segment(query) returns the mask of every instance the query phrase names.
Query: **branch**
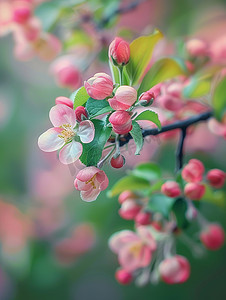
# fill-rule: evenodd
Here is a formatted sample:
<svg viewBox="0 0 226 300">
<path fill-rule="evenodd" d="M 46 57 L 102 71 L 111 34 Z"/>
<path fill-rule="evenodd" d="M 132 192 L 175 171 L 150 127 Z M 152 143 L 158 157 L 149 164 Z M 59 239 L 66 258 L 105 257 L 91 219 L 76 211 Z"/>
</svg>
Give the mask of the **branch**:
<svg viewBox="0 0 226 300">
<path fill-rule="evenodd" d="M 181 130 L 180 135 L 180 137 L 178 145 L 176 152 L 176 172 L 180 170 L 183 166 L 183 150 L 184 142 L 186 137 L 187 127 L 183 127 Z"/>
<path fill-rule="evenodd" d="M 202 121 L 206 121 L 207 120 L 213 116 L 213 112 L 212 111 L 208 111 L 201 114 L 197 115 L 185 120 L 179 121 L 177 121 L 173 123 L 162 127 L 160 131 L 158 128 L 154 128 L 147 130 L 143 130 L 142 135 L 143 133 L 143 137 L 149 136 L 154 135 L 152 136 L 158 135 L 165 132 L 177 129 L 186 129 L 190 126 L 196 123 L 198 123 Z M 128 143 L 132 138 L 133 137 L 129 134 L 125 136 L 122 136 L 120 139 L 120 147 L 121 147 Z M 183 147 L 183 142 L 182 144 L 182 149 Z"/>
</svg>

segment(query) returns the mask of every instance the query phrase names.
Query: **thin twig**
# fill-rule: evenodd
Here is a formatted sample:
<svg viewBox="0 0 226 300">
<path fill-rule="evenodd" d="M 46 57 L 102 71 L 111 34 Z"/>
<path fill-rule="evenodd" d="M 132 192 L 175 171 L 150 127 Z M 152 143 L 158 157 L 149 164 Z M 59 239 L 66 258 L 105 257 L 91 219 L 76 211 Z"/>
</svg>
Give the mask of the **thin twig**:
<svg viewBox="0 0 226 300">
<path fill-rule="evenodd" d="M 183 166 L 183 150 L 184 142 L 186 137 L 187 127 L 182 127 L 184 128 L 181 128 L 180 136 L 177 149 L 176 152 L 176 172 L 180 170 Z"/>
</svg>

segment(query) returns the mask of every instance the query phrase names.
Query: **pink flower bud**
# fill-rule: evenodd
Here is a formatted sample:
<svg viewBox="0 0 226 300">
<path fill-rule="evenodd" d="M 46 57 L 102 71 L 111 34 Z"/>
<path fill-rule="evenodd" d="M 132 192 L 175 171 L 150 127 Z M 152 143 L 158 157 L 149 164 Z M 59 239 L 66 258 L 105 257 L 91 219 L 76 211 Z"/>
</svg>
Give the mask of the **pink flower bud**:
<svg viewBox="0 0 226 300">
<path fill-rule="evenodd" d="M 130 131 L 132 130 L 132 122 L 130 114 L 126 111 L 121 110 L 117 111 L 114 111 L 116 112 L 112 113 L 109 119 L 109 121 L 112 125 L 115 132 L 115 133 L 120 134 L 126 134 Z"/>
<path fill-rule="evenodd" d="M 226 173 L 221 170 L 217 169 L 214 169 L 210 170 L 207 174 L 207 178 L 211 186 L 216 187 L 214 188 L 219 188 L 223 187 L 225 181 Z"/>
<path fill-rule="evenodd" d="M 126 285 L 131 283 L 133 278 L 131 273 L 123 269 L 120 269 L 116 271 L 115 276 L 117 281 L 121 284 Z"/>
<path fill-rule="evenodd" d="M 104 73 L 97 73 L 91 78 L 87 81 L 84 82 L 84 87 L 85 85 L 86 90 L 90 97 L 97 100 L 102 100 L 106 98 L 111 96 L 113 91 L 113 82 L 110 76 Z"/>
<path fill-rule="evenodd" d="M 168 181 L 164 183 L 161 188 L 161 192 L 167 196 L 170 197 L 175 198 L 173 197 L 178 197 L 181 193 L 180 187 L 178 183 L 174 181 Z"/>
<path fill-rule="evenodd" d="M 109 47 L 109 59 L 114 61 L 112 62 L 117 65 L 125 65 L 129 62 L 130 54 L 130 48 L 129 43 L 122 39 L 122 38 L 116 37 L 111 43 Z"/>
<path fill-rule="evenodd" d="M 87 119 L 88 119 L 88 115 L 86 110 L 85 107 L 81 106 L 78 106 L 75 110 L 76 121 L 77 120 L 79 122 L 83 121 Z"/>
<path fill-rule="evenodd" d="M 71 108 L 73 109 L 73 104 L 72 100 L 68 98 L 63 96 L 60 96 L 56 98 L 55 101 L 56 104 L 61 104 L 66 105 Z"/>
<path fill-rule="evenodd" d="M 121 208 L 119 210 L 119 214 L 123 219 L 130 220 L 134 219 L 141 209 L 141 206 L 136 203 L 137 202 L 131 199 L 129 199 L 125 201 L 122 204 Z"/>
<path fill-rule="evenodd" d="M 135 220 L 136 224 L 141 225 L 147 225 L 151 223 L 151 213 L 147 212 L 140 212 L 136 215 Z"/>
<path fill-rule="evenodd" d="M 225 235 L 223 228 L 220 225 L 216 224 L 209 224 L 200 234 L 200 239 L 201 241 L 207 249 L 212 250 L 217 250 L 222 247 L 224 243 Z"/>
<path fill-rule="evenodd" d="M 186 197 L 190 198 L 192 200 L 200 200 L 203 196 L 205 192 L 205 186 L 202 184 L 196 182 L 186 183 L 184 190 Z"/>
<path fill-rule="evenodd" d="M 190 265 L 188 261 L 185 257 L 177 255 L 174 256 L 166 259 L 161 262 L 159 266 L 159 272 L 161 277 L 163 281 L 169 284 L 174 284 L 186 282 L 190 275 Z"/>
<path fill-rule="evenodd" d="M 190 39 L 186 44 L 186 49 L 189 55 L 192 56 L 206 56 L 208 53 L 207 44 L 203 40 L 197 39 Z"/>
<path fill-rule="evenodd" d="M 124 156 L 120 155 L 119 154 L 116 158 L 112 157 L 111 162 L 110 162 L 112 167 L 115 168 L 119 168 L 123 167 L 124 163 L 125 165 L 125 160 Z"/>
<path fill-rule="evenodd" d="M 159 95 L 160 91 L 160 87 L 158 88 L 157 88 L 154 87 L 149 90 L 141 94 L 139 98 L 139 102 L 144 106 L 152 104 L 156 97 Z M 159 84 L 157 85 L 156 86 L 156 87 L 160 85 Z"/>
<path fill-rule="evenodd" d="M 158 102 L 161 106 L 163 108 L 167 110 L 169 110 L 175 112 L 179 111 L 184 105 L 184 104 L 181 99 L 180 99 L 168 94 L 165 94 L 158 97 Z"/>
<path fill-rule="evenodd" d="M 109 182 L 105 172 L 95 167 L 91 166 L 92 167 L 87 167 L 82 170 L 78 173 L 74 182 L 75 188 L 80 191 L 81 191 L 80 195 L 83 200 L 88 202 L 96 200 L 101 191 L 105 190 L 107 187 Z"/>
<path fill-rule="evenodd" d="M 202 180 L 202 178 L 204 171 L 205 170 L 203 165 L 202 162 L 196 159 L 191 159 L 188 163 L 183 169 L 182 171 L 182 175 L 183 179 L 187 181 L 188 182 L 198 182 Z"/>
<path fill-rule="evenodd" d="M 17 6 L 16 4 L 13 11 L 13 21 L 17 23 L 22 24 L 26 23 L 29 19 L 31 17 L 32 13 L 31 5 L 29 5 L 29 3 L 19 1 Z"/>
<path fill-rule="evenodd" d="M 121 204 L 128 199 L 136 199 L 137 197 L 135 194 L 128 190 L 127 190 L 123 192 L 119 195 L 119 196 L 118 200 L 120 204 Z"/>
<path fill-rule="evenodd" d="M 133 87 L 127 86 L 120 86 L 116 91 L 115 96 L 107 101 L 109 102 L 109 103 L 111 107 L 115 110 L 126 110 L 128 109 L 136 102 L 137 98 L 137 92 Z"/>
</svg>

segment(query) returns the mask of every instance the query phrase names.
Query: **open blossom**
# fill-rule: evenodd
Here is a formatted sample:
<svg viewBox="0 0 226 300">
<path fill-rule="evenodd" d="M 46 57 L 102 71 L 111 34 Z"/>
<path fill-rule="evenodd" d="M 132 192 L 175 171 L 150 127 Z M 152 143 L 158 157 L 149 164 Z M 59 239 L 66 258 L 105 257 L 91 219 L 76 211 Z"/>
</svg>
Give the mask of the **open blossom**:
<svg viewBox="0 0 226 300">
<path fill-rule="evenodd" d="M 132 272 L 139 268 L 147 267 L 150 264 L 152 256 L 152 252 L 156 250 L 156 242 L 147 226 L 138 226 L 137 229 L 137 233 L 129 230 L 124 230 L 116 233 L 112 235 L 109 241 L 109 245 L 110 249 L 118 255 L 119 262 L 123 269 L 129 272 Z"/>
<path fill-rule="evenodd" d="M 161 277 L 163 281 L 169 284 L 174 284 L 186 282 L 190 275 L 190 265 L 188 261 L 185 257 L 178 255 L 174 256 L 166 259 L 161 262 L 159 266 L 159 272 Z"/>
<path fill-rule="evenodd" d="M 223 228 L 219 225 L 217 224 L 209 224 L 200 234 L 200 239 L 201 241 L 207 249 L 212 250 L 217 250 L 222 247 L 224 243 L 225 235 Z"/>
<path fill-rule="evenodd" d="M 103 100 L 107 97 L 109 97 L 112 95 L 113 89 L 113 82 L 110 76 L 104 73 L 96 73 L 93 77 L 84 82 L 84 85 L 89 96 L 97 100 Z"/>
<path fill-rule="evenodd" d="M 207 178 L 211 186 L 216 187 L 214 188 L 219 188 L 223 187 L 225 181 L 226 175 L 226 173 L 221 170 L 217 169 L 214 169 L 210 170 L 207 174 Z"/>
<path fill-rule="evenodd" d="M 118 110 L 111 114 L 109 121 L 112 125 L 114 132 L 120 134 L 125 134 L 132 130 L 132 122 L 130 114 L 126 111 L 122 110 Z"/>
<path fill-rule="evenodd" d="M 109 102 L 109 103 L 111 107 L 115 110 L 126 110 L 128 109 L 136 102 L 137 98 L 137 92 L 133 87 L 127 86 L 120 86 L 116 91 L 115 96 L 107 101 Z"/>
<path fill-rule="evenodd" d="M 189 160 L 189 161 L 187 165 L 186 164 L 182 171 L 182 175 L 183 179 L 187 181 L 188 182 L 200 182 L 202 179 L 204 171 L 204 167 L 201 161 L 200 161 L 196 159 L 193 159 Z"/>
<path fill-rule="evenodd" d="M 116 37 L 111 43 L 109 47 L 109 59 L 112 60 L 113 58 L 113 63 L 115 63 L 117 65 L 124 65 L 128 63 L 129 62 L 130 54 L 130 47 L 128 43 L 126 41 L 119 37 Z"/>
<path fill-rule="evenodd" d="M 82 145 L 80 141 L 84 143 L 89 143 L 93 140 L 94 136 L 94 126 L 92 122 L 87 120 L 77 124 L 76 118 L 74 110 L 67 106 L 62 104 L 58 104 L 50 109 L 50 119 L 54 127 L 49 129 L 40 136 L 38 142 L 40 149 L 46 152 L 52 152 L 61 149 L 59 154 L 59 158 L 61 162 L 65 164 L 69 164 L 75 162 L 81 156 L 82 152 Z"/>
<path fill-rule="evenodd" d="M 96 200 L 101 191 L 105 190 L 107 187 L 109 182 L 105 172 L 95 167 L 91 166 L 92 167 L 87 167 L 82 170 L 78 173 L 74 182 L 75 188 L 80 191 L 81 198 L 85 201 L 89 202 L 92 201 Z"/>
</svg>

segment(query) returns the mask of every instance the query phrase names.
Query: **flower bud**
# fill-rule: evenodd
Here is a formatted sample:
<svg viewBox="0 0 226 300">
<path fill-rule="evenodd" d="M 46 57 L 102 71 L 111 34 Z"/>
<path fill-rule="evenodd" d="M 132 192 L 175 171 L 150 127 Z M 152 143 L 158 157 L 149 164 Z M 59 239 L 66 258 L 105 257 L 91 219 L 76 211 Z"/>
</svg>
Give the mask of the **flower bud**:
<svg viewBox="0 0 226 300">
<path fill-rule="evenodd" d="M 207 174 L 207 178 L 211 186 L 216 187 L 214 188 L 219 188 L 223 187 L 225 180 L 225 176 L 226 178 L 225 172 L 221 171 L 223 170 L 215 169 L 210 170 Z"/>
<path fill-rule="evenodd" d="M 200 239 L 201 241 L 207 249 L 212 250 L 217 250 L 222 247 L 224 243 L 225 235 L 223 228 L 220 225 L 216 224 L 209 224 L 200 234 Z"/>
<path fill-rule="evenodd" d="M 155 96 L 153 92 L 148 91 L 143 93 L 142 93 L 139 98 L 139 101 L 140 105 L 144 106 L 151 105 L 153 102 L 155 98 Z"/>
<path fill-rule="evenodd" d="M 13 21 L 19 24 L 23 24 L 27 22 L 30 18 L 32 14 L 31 4 L 30 6 L 29 3 L 23 2 L 18 2 L 18 5 L 16 5 L 13 11 Z"/>
<path fill-rule="evenodd" d="M 118 200 L 120 204 L 121 204 L 128 199 L 135 199 L 137 198 L 136 194 L 133 193 L 129 190 L 125 190 L 127 191 L 122 192 L 119 196 Z"/>
<path fill-rule="evenodd" d="M 69 88 L 72 90 L 76 89 L 77 88 L 81 85 L 81 76 L 80 72 L 77 68 L 72 65 L 68 65 L 60 69 L 56 75 L 56 78 L 59 85 L 63 87 Z"/>
<path fill-rule="evenodd" d="M 181 193 L 180 187 L 178 183 L 174 181 L 166 181 L 162 186 L 161 188 L 161 192 L 167 196 L 170 197 L 175 198 L 173 197 L 178 197 Z"/>
<path fill-rule="evenodd" d="M 59 104 L 67 105 L 69 107 L 73 109 L 73 104 L 72 100 L 68 98 L 63 96 L 60 96 L 56 98 L 55 101 L 56 105 Z"/>
<path fill-rule="evenodd" d="M 126 285 L 131 283 L 133 278 L 130 272 L 127 271 L 123 269 L 120 269 L 116 271 L 115 276 L 117 281 L 121 284 Z"/>
<path fill-rule="evenodd" d="M 200 200 L 203 196 L 205 192 L 205 186 L 202 184 L 194 182 L 191 182 L 186 184 L 184 190 L 186 197 L 187 197 L 192 200 Z"/>
<path fill-rule="evenodd" d="M 151 213 L 142 211 L 138 213 L 135 218 L 135 221 L 137 225 L 147 225 L 151 223 Z"/>
<path fill-rule="evenodd" d="M 110 106 L 115 110 L 126 110 L 128 109 L 136 102 L 137 98 L 137 92 L 133 87 L 127 86 L 120 86 L 116 91 L 115 96 L 112 98 L 108 100 Z"/>
<path fill-rule="evenodd" d="M 185 257 L 178 255 L 174 256 L 166 259 L 161 262 L 159 266 L 159 272 L 161 277 L 163 281 L 169 284 L 174 284 L 186 282 L 190 275 L 190 265 L 188 261 Z"/>
<path fill-rule="evenodd" d="M 198 182 L 202 180 L 202 178 L 204 171 L 204 167 L 201 161 L 200 161 L 196 159 L 191 159 L 185 167 L 183 168 L 182 173 L 182 178 L 188 182 Z"/>
<path fill-rule="evenodd" d="M 135 200 L 129 199 L 125 201 L 122 204 L 121 208 L 119 210 L 119 214 L 123 219 L 130 220 L 134 219 L 139 212 L 140 212 L 141 208 L 141 206 L 137 204 Z"/>
<path fill-rule="evenodd" d="M 129 43 L 122 39 L 123 38 L 116 37 L 111 43 L 109 47 L 109 59 L 112 60 L 115 65 L 125 65 L 129 62 L 130 54 L 130 48 Z"/>
<path fill-rule="evenodd" d="M 182 101 L 178 98 L 175 97 L 168 94 L 165 94 L 158 97 L 158 102 L 161 106 L 163 108 L 167 110 L 169 110 L 175 112 L 179 111 L 184 105 Z"/>
<path fill-rule="evenodd" d="M 118 134 L 126 134 L 130 131 L 132 130 L 132 122 L 130 114 L 126 111 L 120 110 L 118 111 L 114 111 L 116 112 L 112 113 L 109 119 L 109 121 L 112 125 L 114 132 Z"/>
<path fill-rule="evenodd" d="M 207 44 L 203 40 L 197 39 L 190 39 L 186 44 L 186 49 L 189 55 L 194 57 L 195 56 L 206 56 L 208 52 L 207 51 Z"/>
<path fill-rule="evenodd" d="M 87 81 L 84 82 L 84 85 L 89 96 L 97 100 L 102 100 L 106 98 L 111 96 L 113 91 L 113 82 L 110 76 L 104 73 L 97 73 L 91 78 Z"/>
<path fill-rule="evenodd" d="M 120 155 L 119 154 L 116 158 L 112 157 L 110 162 L 112 167 L 115 168 L 119 168 L 123 167 L 124 163 L 125 165 L 125 160 L 124 156 Z"/>
<path fill-rule="evenodd" d="M 75 110 L 76 121 L 77 120 L 79 122 L 83 121 L 87 119 L 88 119 L 88 115 L 86 110 L 85 107 L 81 106 L 78 106 Z"/>
</svg>

